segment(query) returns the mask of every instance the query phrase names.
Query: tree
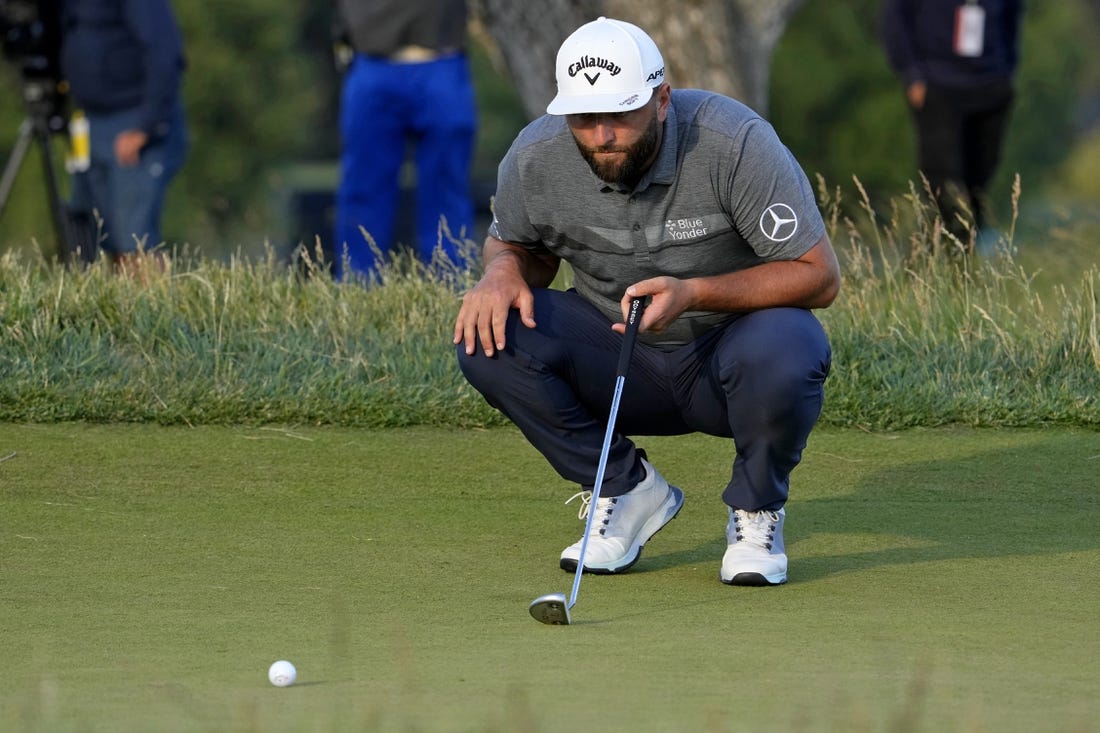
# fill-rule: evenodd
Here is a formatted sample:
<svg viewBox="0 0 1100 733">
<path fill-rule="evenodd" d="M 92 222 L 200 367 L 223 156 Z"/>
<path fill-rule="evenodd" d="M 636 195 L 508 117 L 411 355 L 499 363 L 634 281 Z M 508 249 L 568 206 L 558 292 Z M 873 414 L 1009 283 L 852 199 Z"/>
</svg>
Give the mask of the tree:
<svg viewBox="0 0 1100 733">
<path fill-rule="evenodd" d="M 332 57 L 304 53 L 302 33 L 311 20 L 311 2 L 272 3 L 267 0 L 237 0 L 231 3 L 173 1 L 183 31 L 189 64 L 184 81 L 184 95 L 193 141 L 188 159 L 170 193 L 164 229 L 169 241 L 185 242 L 214 254 L 244 248 L 258 249 L 265 239 L 279 236 L 286 226 L 279 220 L 284 204 L 277 199 L 284 185 L 282 177 L 285 166 L 303 157 L 313 139 L 312 132 L 327 100 L 320 81 Z"/>
<path fill-rule="evenodd" d="M 544 113 L 546 106 L 555 93 L 554 62 L 559 45 L 575 28 L 599 15 L 600 0 L 545 0 L 536 5 L 508 0 L 474 0 L 471 7 L 475 21 L 488 31 L 488 41 L 495 45 L 493 50 L 507 70 L 514 83 L 528 117 L 532 119 Z"/>
<path fill-rule="evenodd" d="M 511 0 L 480 0 L 474 3 L 475 16 L 485 25 L 511 72 L 529 117 L 541 115 L 555 91 L 554 62 L 558 47 L 568 34 L 584 23 L 603 14 L 637 24 L 653 37 L 664 54 L 668 77 L 674 86 L 706 88 L 737 98 L 762 113 L 767 113 L 771 56 L 789 20 L 806 0 L 690 0 L 545 0 L 536 7 Z"/>
</svg>

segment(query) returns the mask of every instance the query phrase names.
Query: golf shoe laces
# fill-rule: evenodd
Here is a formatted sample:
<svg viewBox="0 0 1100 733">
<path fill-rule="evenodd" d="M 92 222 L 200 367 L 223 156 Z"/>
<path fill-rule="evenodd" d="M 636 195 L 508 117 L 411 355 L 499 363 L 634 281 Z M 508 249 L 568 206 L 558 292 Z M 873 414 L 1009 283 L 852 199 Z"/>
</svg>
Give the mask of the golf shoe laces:
<svg viewBox="0 0 1100 733">
<path fill-rule="evenodd" d="M 578 513 L 578 519 L 584 520 L 587 518 L 592 498 L 592 491 L 581 491 L 572 496 L 564 502 L 567 505 L 576 499 L 580 498 L 581 502 Z"/>
<path fill-rule="evenodd" d="M 734 510 L 733 515 L 736 542 L 745 542 L 771 550 L 778 519 L 778 514 L 772 511 L 749 512 L 742 510 Z"/>
<path fill-rule="evenodd" d="M 603 534 L 606 527 L 610 522 L 617 498 L 607 498 L 601 497 L 597 503 L 597 515 L 594 519 L 592 525 L 593 534 Z M 591 507 L 592 491 L 581 491 L 566 500 L 565 505 L 580 497 L 581 503 L 578 513 L 578 519 L 586 520 Z"/>
</svg>

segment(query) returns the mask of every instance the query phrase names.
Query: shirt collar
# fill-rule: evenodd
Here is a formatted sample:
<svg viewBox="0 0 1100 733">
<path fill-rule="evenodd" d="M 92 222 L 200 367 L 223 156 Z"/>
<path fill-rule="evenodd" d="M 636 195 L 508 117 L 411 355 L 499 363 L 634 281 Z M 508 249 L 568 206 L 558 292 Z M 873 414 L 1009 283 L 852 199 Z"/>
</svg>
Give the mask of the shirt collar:
<svg viewBox="0 0 1100 733">
<path fill-rule="evenodd" d="M 652 183 L 666 185 L 670 185 L 675 181 L 677 169 L 678 149 L 678 126 L 674 106 L 670 100 L 664 125 L 664 130 L 661 145 L 656 159 L 639 184 L 638 191 L 643 189 Z"/>
</svg>

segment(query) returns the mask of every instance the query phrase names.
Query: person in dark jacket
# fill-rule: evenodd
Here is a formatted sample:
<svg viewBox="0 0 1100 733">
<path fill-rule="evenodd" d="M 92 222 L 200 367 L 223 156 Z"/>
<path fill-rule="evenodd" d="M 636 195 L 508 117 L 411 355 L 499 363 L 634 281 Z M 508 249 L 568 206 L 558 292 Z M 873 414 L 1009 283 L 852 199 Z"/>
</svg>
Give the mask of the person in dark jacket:
<svg viewBox="0 0 1100 733">
<path fill-rule="evenodd" d="M 946 228 L 968 249 L 973 246 L 987 219 L 986 189 L 998 165 L 1014 95 L 1014 79 L 1018 64 L 1023 0 L 883 0 L 880 33 L 888 61 L 903 82 L 915 122 L 919 167 L 936 195 Z"/>
<path fill-rule="evenodd" d="M 152 250 L 161 244 L 159 222 L 168 185 L 185 160 L 188 147 L 187 125 L 181 98 L 182 77 L 185 66 L 182 37 L 169 0 L 61 0 L 62 30 L 61 67 L 75 103 L 88 119 L 90 138 L 90 159 L 85 170 L 73 173 L 73 208 L 88 207 L 98 223 L 98 243 L 120 269 L 127 270 L 139 252 Z"/>
</svg>

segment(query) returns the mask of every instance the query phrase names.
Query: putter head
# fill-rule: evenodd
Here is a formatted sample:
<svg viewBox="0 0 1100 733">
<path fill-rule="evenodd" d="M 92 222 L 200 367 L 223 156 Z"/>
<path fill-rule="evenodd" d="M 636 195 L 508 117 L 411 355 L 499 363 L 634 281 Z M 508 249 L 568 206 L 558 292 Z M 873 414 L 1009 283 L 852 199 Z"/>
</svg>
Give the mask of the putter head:
<svg viewBox="0 0 1100 733">
<path fill-rule="evenodd" d="M 571 621 L 568 604 L 565 595 L 560 593 L 555 593 L 542 596 L 536 599 L 530 604 L 529 609 L 531 616 L 541 623 L 549 625 L 570 625 Z"/>
</svg>

